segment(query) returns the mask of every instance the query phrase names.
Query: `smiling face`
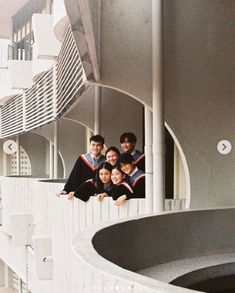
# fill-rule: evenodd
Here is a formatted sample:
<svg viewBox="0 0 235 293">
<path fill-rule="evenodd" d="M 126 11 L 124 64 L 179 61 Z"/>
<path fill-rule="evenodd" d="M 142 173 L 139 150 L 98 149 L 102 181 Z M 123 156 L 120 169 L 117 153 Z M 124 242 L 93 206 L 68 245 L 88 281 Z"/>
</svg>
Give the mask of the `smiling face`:
<svg viewBox="0 0 235 293">
<path fill-rule="evenodd" d="M 115 152 L 116 151 L 111 150 L 106 154 L 106 158 L 107 162 L 108 162 L 113 166 L 117 163 L 119 155 Z"/>
<path fill-rule="evenodd" d="M 135 142 L 131 142 L 127 139 L 129 138 L 125 138 L 123 142 L 121 142 L 121 147 L 124 152 L 126 152 L 130 153 L 134 151 L 135 147 Z"/>
<path fill-rule="evenodd" d="M 125 174 L 129 175 L 134 171 L 135 167 L 134 163 L 133 162 L 131 163 L 121 163 L 121 169 Z"/>
<path fill-rule="evenodd" d="M 103 148 L 103 144 L 100 142 L 91 141 L 90 146 L 90 151 L 93 157 L 95 157 L 95 158 L 100 156 L 101 154 L 101 152 Z"/>
<path fill-rule="evenodd" d="M 112 170 L 111 177 L 112 182 L 116 185 L 119 185 L 124 180 L 125 176 L 121 171 L 116 168 Z"/>
<path fill-rule="evenodd" d="M 103 184 L 107 184 L 110 183 L 111 179 L 111 172 L 109 170 L 102 168 L 104 169 L 100 169 L 99 172 L 99 177 L 101 181 Z"/>
</svg>

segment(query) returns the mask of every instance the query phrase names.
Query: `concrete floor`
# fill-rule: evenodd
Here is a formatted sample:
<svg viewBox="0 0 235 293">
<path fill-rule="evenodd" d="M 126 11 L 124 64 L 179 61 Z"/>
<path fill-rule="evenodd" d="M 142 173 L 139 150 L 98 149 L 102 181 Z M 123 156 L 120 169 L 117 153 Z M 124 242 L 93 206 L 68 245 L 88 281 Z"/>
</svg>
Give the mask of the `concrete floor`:
<svg viewBox="0 0 235 293">
<path fill-rule="evenodd" d="M 4 287 L 0 286 L 0 293 L 16 293 L 19 292 L 15 289 L 7 287 Z"/>
<path fill-rule="evenodd" d="M 177 278 L 181 276 L 190 272 L 208 267 L 216 265 L 228 263 L 235 262 L 235 253 L 221 254 L 205 256 L 189 258 L 182 259 L 154 266 L 137 271 L 135 272 L 137 273 L 163 282 L 168 283 Z"/>
</svg>

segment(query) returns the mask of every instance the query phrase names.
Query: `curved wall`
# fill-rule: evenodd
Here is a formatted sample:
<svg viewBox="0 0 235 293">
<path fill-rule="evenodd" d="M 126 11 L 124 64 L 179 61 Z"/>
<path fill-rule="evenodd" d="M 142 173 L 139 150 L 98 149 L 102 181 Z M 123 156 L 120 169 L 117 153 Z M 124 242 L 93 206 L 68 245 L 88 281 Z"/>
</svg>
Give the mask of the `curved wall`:
<svg viewBox="0 0 235 293">
<path fill-rule="evenodd" d="M 97 232 L 92 241 L 94 246 L 98 253 L 108 260 L 126 269 L 134 271 L 155 265 L 164 263 L 184 258 L 196 257 L 208 255 L 218 254 L 235 252 L 235 234 L 234 230 L 235 220 L 235 209 L 221 209 L 215 210 L 188 211 L 179 213 L 165 214 L 143 218 L 113 225 Z"/>
<path fill-rule="evenodd" d="M 123 221 L 120 220 L 93 227 L 79 233 L 73 241 L 74 265 L 74 269 L 84 274 L 79 288 L 98 288 L 105 291 L 109 286 L 109 292 L 122 288 L 126 292 L 156 292 L 169 293 L 196 292 L 196 291 L 175 286 L 167 283 L 177 278 L 192 271 L 203 269 L 210 266 L 224 265 L 235 261 L 235 239 L 234 224 L 235 208 L 222 208 L 218 209 L 182 211 L 175 213 L 167 213 L 155 214 L 138 217 Z M 168 280 L 160 278 L 156 276 L 148 277 L 142 275 L 136 270 L 146 267 L 152 269 L 152 265 L 159 264 L 160 271 L 165 264 L 164 274 L 168 275 Z M 169 273 L 171 263 L 174 270 L 174 274 Z M 232 273 L 233 267 L 229 266 L 225 269 L 230 268 Z M 186 260 L 192 262 L 190 266 Z M 224 275 L 229 275 L 227 270 Z M 217 269 L 218 275 L 221 273 Z M 178 266 L 174 265 L 178 262 Z"/>
<path fill-rule="evenodd" d="M 235 165 L 230 163 L 235 160 L 235 154 L 234 150 L 228 155 L 219 154 L 216 147 L 218 142 L 222 139 L 228 139 L 234 146 L 235 140 L 234 130 L 235 120 L 235 104 L 234 95 L 235 87 L 233 75 L 233 69 L 235 65 L 233 54 L 235 47 L 235 41 L 233 36 L 235 11 L 234 1 L 177 0 L 176 1 L 166 0 L 164 4 L 164 80 L 166 119 L 176 135 L 184 151 L 188 163 L 191 181 L 191 207 L 209 207 L 235 204 L 235 199 L 233 195 L 235 190 L 235 182 L 232 175 L 235 171 Z"/>
</svg>

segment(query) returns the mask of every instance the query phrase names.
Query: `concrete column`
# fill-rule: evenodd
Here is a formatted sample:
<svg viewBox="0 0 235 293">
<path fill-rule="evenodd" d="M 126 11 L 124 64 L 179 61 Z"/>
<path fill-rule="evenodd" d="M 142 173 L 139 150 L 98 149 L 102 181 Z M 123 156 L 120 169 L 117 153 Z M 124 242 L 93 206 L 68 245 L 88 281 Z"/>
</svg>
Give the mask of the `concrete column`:
<svg viewBox="0 0 235 293">
<path fill-rule="evenodd" d="M 94 130 L 94 134 L 100 134 L 101 132 L 101 104 L 102 94 L 102 90 L 100 86 L 96 84 L 95 87 L 95 113 Z M 97 0 L 97 9 L 98 7 L 97 16 L 97 79 L 95 80 L 99 81 L 100 77 L 100 60 L 101 52 L 100 48 L 101 40 L 101 0 Z"/>
<path fill-rule="evenodd" d="M 17 147 L 16 156 L 16 163 L 17 164 L 16 167 L 17 165 L 16 174 L 17 175 L 19 176 L 20 174 L 20 141 L 19 136 L 16 136 L 16 143 Z"/>
<path fill-rule="evenodd" d="M 7 172 L 7 156 L 5 152 L 3 150 L 3 162 L 2 160 L 3 166 L 3 176 L 7 176 L 8 175 Z"/>
<path fill-rule="evenodd" d="M 90 150 L 90 141 L 89 141 L 91 136 L 93 135 L 93 134 L 89 128 L 86 128 L 86 151 L 89 152 Z"/>
<path fill-rule="evenodd" d="M 58 177 L 58 121 L 55 121 L 54 124 L 54 179 L 57 179 Z"/>
<path fill-rule="evenodd" d="M 54 176 L 54 151 L 53 144 L 50 140 L 49 145 L 49 162 L 50 160 L 49 165 L 49 176 L 51 180 Z"/>
<path fill-rule="evenodd" d="M 145 154 L 145 169 L 146 183 L 145 187 L 146 201 L 145 209 L 147 213 L 149 213 L 153 212 L 153 164 L 152 143 L 152 113 L 150 109 L 146 106 L 145 107 L 145 148 L 144 146 Z"/>
<path fill-rule="evenodd" d="M 0 286 L 4 286 L 5 284 L 4 268 L 4 263 L 1 259 L 0 262 Z"/>
<path fill-rule="evenodd" d="M 95 111 L 94 128 L 94 134 L 100 134 L 101 130 L 101 87 L 99 85 L 95 85 Z"/>
<path fill-rule="evenodd" d="M 165 142 L 164 133 L 164 104 L 162 84 L 162 16 L 162 0 L 152 0 L 152 79 L 152 92 L 153 122 L 153 196 L 153 200 L 154 212 L 158 212 L 164 210 L 165 188 L 165 153 L 164 146 Z"/>
</svg>

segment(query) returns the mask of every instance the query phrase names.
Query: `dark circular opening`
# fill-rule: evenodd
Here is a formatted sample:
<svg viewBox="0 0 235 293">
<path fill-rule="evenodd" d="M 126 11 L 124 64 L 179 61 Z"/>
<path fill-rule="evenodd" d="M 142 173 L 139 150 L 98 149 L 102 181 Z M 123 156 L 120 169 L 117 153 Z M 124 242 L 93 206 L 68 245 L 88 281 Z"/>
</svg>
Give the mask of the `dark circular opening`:
<svg viewBox="0 0 235 293">
<path fill-rule="evenodd" d="M 235 263 L 228 263 L 226 264 L 218 265 L 198 270 L 188 273 L 172 281 L 171 284 L 186 288 L 209 293 L 235 293 Z"/>
</svg>

